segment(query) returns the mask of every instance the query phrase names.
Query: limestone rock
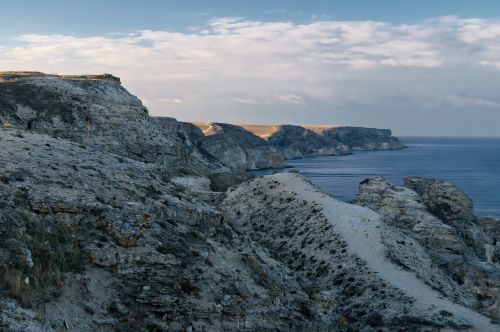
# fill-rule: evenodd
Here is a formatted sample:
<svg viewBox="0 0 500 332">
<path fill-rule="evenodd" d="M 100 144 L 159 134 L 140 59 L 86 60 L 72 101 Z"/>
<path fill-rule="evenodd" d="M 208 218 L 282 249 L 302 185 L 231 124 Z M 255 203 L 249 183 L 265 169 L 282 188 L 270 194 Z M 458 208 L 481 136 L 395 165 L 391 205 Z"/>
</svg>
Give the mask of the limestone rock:
<svg viewBox="0 0 500 332">
<path fill-rule="evenodd" d="M 269 143 L 283 151 L 287 159 L 292 159 L 310 156 L 337 155 L 348 154 L 352 151 L 348 146 L 335 141 L 329 140 L 311 130 L 299 126 L 283 125 L 266 139 Z"/>
<path fill-rule="evenodd" d="M 434 179 L 428 179 L 416 177 L 406 177 L 404 183 L 405 186 L 413 190 L 419 194 L 428 208 L 430 212 L 445 222 L 449 223 L 454 226 L 458 227 L 462 225 L 468 225 L 476 219 L 473 212 L 473 202 L 468 196 L 459 189 L 450 183 L 442 180 Z"/>
<path fill-rule="evenodd" d="M 443 271 L 436 267 L 425 246 L 401 229 L 386 222 L 382 216 L 370 210 L 337 201 L 321 192 L 298 174 L 283 173 L 250 180 L 231 190 L 223 203 L 227 221 L 254 241 L 268 250 L 276 260 L 281 262 L 294 272 L 310 299 L 306 306 L 310 319 L 323 325 L 318 325 L 318 330 L 325 330 L 329 327 L 370 331 L 379 329 L 394 330 L 459 329 L 463 328 L 494 329 L 486 317 L 471 313 L 478 307 L 475 297 Z M 433 302 L 431 306 L 421 304 L 428 301 Z M 469 321 L 469 314 L 476 317 Z M 451 226 L 441 223 L 445 228 Z"/>
<path fill-rule="evenodd" d="M 7 286 L 11 291 L 9 308 L 4 308 L 4 294 L 0 303 L 0 328 L 9 331 L 49 331 L 53 329 L 161 331 L 184 330 L 189 326 L 208 331 L 246 329 L 257 330 L 263 327 L 274 330 L 288 330 L 291 323 L 297 329 L 308 329 L 311 325 L 303 308 L 309 299 L 287 267 L 271 258 L 268 252 L 224 222 L 223 215 L 216 207 L 208 205 L 191 194 L 191 190 L 179 190 L 183 178 L 169 182 L 158 174 L 156 165 L 122 157 L 100 149 L 26 130 L 0 129 L 0 163 L 2 179 L 0 183 L 0 258 L 3 276 L 7 271 L 21 281 L 21 289 L 14 288 L 16 279 L 0 279 L 2 290 Z M 49 277 L 40 278 L 40 262 L 46 263 L 46 259 L 51 261 Z M 21 307 L 28 298 L 34 309 L 28 310 Z M 198 180 L 206 190 L 207 180 L 203 178 Z M 28 276 L 29 284 L 22 282 Z M 30 273 L 31 260 L 34 266 Z"/>
<path fill-rule="evenodd" d="M 196 123 L 202 129 L 205 135 L 204 139 L 198 141 L 198 146 L 200 150 L 210 155 L 217 160 L 234 171 L 240 171 L 263 168 L 272 168 L 283 167 L 286 165 L 282 153 L 275 148 L 269 145 L 265 140 L 242 128 L 234 125 L 219 123 Z"/>
<path fill-rule="evenodd" d="M 140 100 L 121 86 L 119 79 L 110 75 L 92 76 L 60 76 L 37 73 L 0 73 L 0 122 L 17 129 L 25 129 L 69 140 L 87 146 L 94 147 L 136 160 L 164 164 L 165 171 L 177 173 L 185 172 L 206 174 L 214 170 L 214 164 L 205 160 L 193 146 L 193 139 L 196 135 L 194 126 L 179 123 L 174 119 L 161 119 L 151 118 Z"/>
<path fill-rule="evenodd" d="M 457 289 L 472 300 L 472 296 L 476 297 L 479 301 L 474 305 L 478 310 L 486 312 L 497 320 L 500 315 L 499 306 L 500 300 L 500 266 L 496 264 L 497 250 L 495 234 L 495 222 L 488 218 L 483 219 L 478 225 L 472 211 L 472 201 L 462 192 L 450 183 L 438 180 L 412 177 L 405 179 L 405 187 L 394 186 L 387 183 L 383 177 L 372 177 L 361 182 L 359 192 L 354 200 L 355 204 L 367 206 L 383 215 L 387 223 L 397 227 L 424 246 L 425 251 L 435 264 L 457 284 Z"/>
<path fill-rule="evenodd" d="M 330 127 L 326 126 L 317 130 L 321 135 L 330 140 L 334 140 L 348 146 L 353 150 L 357 151 L 378 150 L 395 150 L 405 148 L 404 144 L 397 138 L 392 136 L 392 132 L 387 129 L 382 129 L 358 127 L 343 126 L 335 127 Z"/>
</svg>

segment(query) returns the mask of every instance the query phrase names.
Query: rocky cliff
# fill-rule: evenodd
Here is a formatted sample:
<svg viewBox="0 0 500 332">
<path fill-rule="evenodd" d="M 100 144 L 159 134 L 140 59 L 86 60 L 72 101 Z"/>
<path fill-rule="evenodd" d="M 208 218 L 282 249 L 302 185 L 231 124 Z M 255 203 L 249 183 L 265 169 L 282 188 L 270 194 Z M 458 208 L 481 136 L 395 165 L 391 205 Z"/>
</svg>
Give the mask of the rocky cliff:
<svg viewBox="0 0 500 332">
<path fill-rule="evenodd" d="M 30 130 L 101 148 L 133 159 L 164 164 L 168 173 L 180 168 L 179 163 L 191 164 L 190 170 L 197 174 L 216 174 L 230 170 L 235 171 L 263 168 L 274 168 L 286 166 L 284 159 L 300 158 L 306 156 L 347 154 L 354 150 L 395 149 L 402 148 L 402 143 L 387 130 L 350 127 L 312 127 L 308 128 L 297 126 L 241 126 L 219 123 L 199 123 L 195 125 L 179 122 L 172 118 L 158 118 L 150 117 L 147 110 L 138 99 L 122 87 L 119 78 L 109 75 L 59 76 L 33 72 L 1 72 L 0 77 L 0 122 L 3 126 Z M 212 168 L 218 162 L 220 167 Z M 263 131 L 270 133 L 262 135 Z"/>
<path fill-rule="evenodd" d="M 120 83 L 119 79 L 111 75 L 77 76 L 59 76 L 28 72 L 2 72 L 0 76 L 0 125 L 4 127 L 28 130 L 57 137 L 100 149 L 139 161 L 152 162 L 163 165 L 166 173 L 185 171 L 201 174 L 225 170 L 222 166 L 214 167 L 214 161 L 207 161 L 194 146 L 192 133 L 197 129 L 192 125 L 180 123 L 171 118 L 158 119 L 150 117 L 147 110 L 138 98 L 130 94 Z M 191 167 L 181 167 L 181 163 Z"/>
<path fill-rule="evenodd" d="M 294 159 L 313 156 L 325 156 L 350 154 L 354 150 L 378 150 L 401 149 L 405 147 L 401 141 L 392 135 L 390 130 L 355 127 L 309 126 L 279 125 L 234 125 L 219 123 L 194 123 L 207 137 L 199 140 L 199 146 L 201 150 L 219 160 L 226 166 L 234 170 L 264 168 L 275 168 L 285 166 L 284 159 Z"/>
<path fill-rule="evenodd" d="M 473 301 L 476 310 L 486 313 L 496 319 L 500 319 L 500 266 L 498 259 L 500 244 L 497 237 L 500 226 L 500 218 L 483 218 L 479 222 L 474 215 L 472 201 L 461 191 L 450 183 L 441 180 L 412 177 L 406 178 L 403 186 L 394 186 L 388 183 L 381 177 L 372 177 L 361 183 L 359 192 L 353 203 L 368 207 L 380 213 L 384 218 L 385 223 L 400 230 L 416 241 L 423 247 L 423 251 L 438 268 L 453 280 Z M 394 261 L 409 270 L 413 271 L 423 279 L 421 267 L 415 264 L 413 258 L 399 255 L 395 250 L 391 257 Z M 435 288 L 450 295 L 441 284 Z"/>
<path fill-rule="evenodd" d="M 286 166 L 282 153 L 274 147 L 269 145 L 266 141 L 241 127 L 229 124 L 219 123 L 195 123 L 203 132 L 205 137 L 197 142 L 200 150 L 212 156 L 226 166 L 235 171 L 242 171 L 263 168 L 277 168 Z"/>
<path fill-rule="evenodd" d="M 331 331 L 466 330 L 493 331 L 498 329 L 498 277 L 500 218 L 491 217 L 476 219 L 472 212 L 472 202 L 454 186 L 437 180 L 409 178 L 404 187 L 395 187 L 376 177 L 362 183 L 356 202 L 365 207 L 340 202 L 323 193 L 298 174 L 287 173 L 245 180 L 234 172 L 283 161 L 269 142 L 239 127 L 220 123 L 201 128 L 169 118 L 151 118 L 138 100 L 122 88 L 117 78 L 110 76 L 54 76 L 35 73 L 1 73 L 0 78 L 0 304 L 0 331 Z M 211 191 L 210 187 L 244 181 L 224 193 Z M 222 147 L 231 148 L 227 155 Z"/>
<path fill-rule="evenodd" d="M 392 135 L 391 130 L 355 127 L 317 126 L 268 125 L 242 125 L 242 127 L 267 140 L 271 146 L 275 147 L 281 151 L 287 159 L 291 159 L 311 156 L 351 154 L 353 150 L 359 151 L 364 150 L 382 150 L 401 149 L 405 147 L 401 141 Z"/>
<path fill-rule="evenodd" d="M 392 136 L 391 130 L 387 129 L 382 129 L 358 127 L 351 127 L 347 126 L 343 127 L 315 126 L 309 126 L 310 129 L 315 131 L 322 136 L 329 140 L 336 142 L 340 142 L 348 146 L 353 150 L 358 151 L 383 150 L 390 150 L 401 149 L 405 147 L 403 143 L 397 138 Z"/>
<path fill-rule="evenodd" d="M 280 150 L 287 159 L 292 159 L 301 158 L 309 156 L 334 155 L 351 154 L 351 148 L 347 145 L 335 140 L 331 140 L 309 129 L 298 126 L 287 125 L 273 126 L 243 125 L 243 127 L 260 135 L 265 138 L 270 145 Z"/>
<path fill-rule="evenodd" d="M 320 191 L 297 174 L 283 173 L 246 182 L 229 192 L 222 205 L 228 221 L 271 253 L 272 257 L 291 270 L 309 297 L 307 311 L 314 321 L 321 322 L 323 330 L 338 330 L 389 331 L 466 330 L 493 331 L 499 328 L 489 321 L 498 317 L 496 278 L 495 267 L 486 261 L 481 269 L 479 261 L 458 260 L 469 274 L 462 275 L 462 281 L 442 265 L 437 264 L 436 256 L 457 261 L 459 248 L 468 248 L 457 238 L 453 238 L 453 232 L 430 216 L 420 219 L 425 213 L 424 206 L 403 198 L 416 199 L 416 194 L 407 189 L 398 189 L 381 198 L 371 191 L 381 186 L 388 189 L 381 178 L 371 179 L 363 183 L 357 202 L 371 206 L 374 210 L 337 201 Z M 388 221 L 390 214 L 385 207 L 394 195 L 394 211 L 415 211 L 414 229 L 408 233 L 411 224 L 407 217 Z M 478 283 L 475 287 L 471 284 L 475 273 Z M 480 315 L 477 311 L 487 314 L 490 318 Z"/>
</svg>

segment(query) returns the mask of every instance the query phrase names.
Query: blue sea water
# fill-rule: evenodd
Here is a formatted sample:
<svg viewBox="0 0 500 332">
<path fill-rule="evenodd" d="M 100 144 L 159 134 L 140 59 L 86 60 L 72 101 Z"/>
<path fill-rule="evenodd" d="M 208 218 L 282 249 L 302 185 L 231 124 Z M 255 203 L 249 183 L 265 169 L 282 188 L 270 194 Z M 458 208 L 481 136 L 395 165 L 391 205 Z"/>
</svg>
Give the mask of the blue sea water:
<svg viewBox="0 0 500 332">
<path fill-rule="evenodd" d="M 324 191 L 341 200 L 350 202 L 357 191 L 359 182 L 369 176 L 376 175 L 382 175 L 392 184 L 401 185 L 405 176 L 419 176 L 443 179 L 452 182 L 473 199 L 476 215 L 495 215 L 500 216 L 500 138 L 440 138 L 418 137 L 402 137 L 402 141 L 409 147 L 405 150 L 390 151 L 356 152 L 352 155 L 344 156 L 311 157 L 298 160 L 290 160 L 289 164 L 298 170 Z M 272 171 L 258 171 L 258 174 L 268 174 Z"/>
</svg>

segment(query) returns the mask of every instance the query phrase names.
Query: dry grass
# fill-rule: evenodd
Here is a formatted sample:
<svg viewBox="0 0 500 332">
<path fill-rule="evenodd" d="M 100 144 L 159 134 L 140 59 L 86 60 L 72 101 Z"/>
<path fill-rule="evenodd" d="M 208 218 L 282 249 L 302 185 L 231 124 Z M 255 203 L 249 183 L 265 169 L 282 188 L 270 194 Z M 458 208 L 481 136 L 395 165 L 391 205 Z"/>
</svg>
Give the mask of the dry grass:
<svg viewBox="0 0 500 332">
<path fill-rule="evenodd" d="M 204 131 L 208 129 L 211 125 L 211 123 L 209 122 L 192 122 L 192 124 L 199 128 L 202 131 Z"/>
<path fill-rule="evenodd" d="M 270 298 L 275 301 L 281 296 L 281 292 L 280 288 L 273 279 L 273 278 L 266 273 L 263 267 L 256 256 L 248 256 L 246 260 L 249 268 L 254 272 L 257 278 L 256 279 L 260 281 L 268 289 Z"/>
<path fill-rule="evenodd" d="M 336 128 L 340 126 L 332 125 L 305 125 L 301 127 L 303 127 L 310 130 L 315 132 L 319 134 L 321 134 L 324 130 L 332 128 Z"/>
<path fill-rule="evenodd" d="M 70 270 L 80 269 L 82 265 L 82 252 L 76 238 L 66 227 L 44 219 L 26 213 L 24 215 L 26 223 L 26 231 L 16 236 L 9 234 L 0 234 L 0 251 L 3 255 L 4 260 L 0 268 L 0 286 L 7 290 L 10 296 L 19 300 L 22 305 L 28 307 L 40 302 L 44 302 L 57 295 L 63 283 L 64 273 Z M 27 263 L 30 256 L 33 264 Z"/>
<path fill-rule="evenodd" d="M 248 124 L 245 124 L 241 125 L 237 125 L 251 132 L 255 135 L 265 139 L 269 137 L 274 134 L 274 133 L 280 129 L 281 125 L 268 125 Z"/>
</svg>

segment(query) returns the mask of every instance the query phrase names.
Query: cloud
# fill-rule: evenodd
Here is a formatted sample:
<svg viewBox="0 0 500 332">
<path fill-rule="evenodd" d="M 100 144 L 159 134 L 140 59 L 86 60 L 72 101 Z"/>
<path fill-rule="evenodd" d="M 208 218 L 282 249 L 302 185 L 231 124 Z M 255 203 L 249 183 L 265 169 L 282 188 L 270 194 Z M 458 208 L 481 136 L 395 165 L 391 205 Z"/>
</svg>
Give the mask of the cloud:
<svg viewBox="0 0 500 332">
<path fill-rule="evenodd" d="M 184 102 L 180 99 L 176 98 L 168 99 L 170 98 L 160 98 L 156 100 L 160 103 L 164 103 L 169 104 L 169 103 L 176 104 L 181 104 Z"/>
<path fill-rule="evenodd" d="M 288 94 L 284 95 L 278 95 L 277 98 L 282 101 L 291 104 L 300 104 L 303 102 L 303 98 L 300 96 L 292 94 Z"/>
<path fill-rule="evenodd" d="M 414 117 L 410 112 L 424 112 L 431 109 L 446 110 L 451 116 L 456 108 L 490 109 L 500 109 L 492 95 L 496 94 L 495 87 L 500 84 L 500 20 L 466 19 L 450 16 L 429 19 L 415 24 L 396 24 L 372 21 L 315 21 L 307 24 L 253 21 L 240 18 L 219 18 L 210 20 L 206 26 L 186 32 L 144 30 L 133 33 L 85 37 L 66 35 L 40 35 L 35 33 L 12 37 L 15 42 L 0 46 L 0 70 L 36 70 L 54 73 L 89 73 L 110 72 L 121 77 L 127 88 L 140 97 L 147 99 L 151 114 L 175 116 L 185 120 L 210 120 L 240 122 L 319 122 L 378 125 L 385 117 L 389 127 L 391 119 Z M 393 123 L 402 130 L 426 125 L 417 121 L 411 124 Z M 300 114 L 299 109 L 309 110 Z"/>
<path fill-rule="evenodd" d="M 232 97 L 231 99 L 234 103 L 246 105 L 256 105 L 260 103 L 256 100 L 252 98 L 238 97 Z"/>
</svg>

